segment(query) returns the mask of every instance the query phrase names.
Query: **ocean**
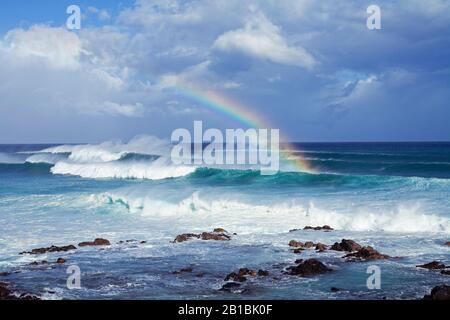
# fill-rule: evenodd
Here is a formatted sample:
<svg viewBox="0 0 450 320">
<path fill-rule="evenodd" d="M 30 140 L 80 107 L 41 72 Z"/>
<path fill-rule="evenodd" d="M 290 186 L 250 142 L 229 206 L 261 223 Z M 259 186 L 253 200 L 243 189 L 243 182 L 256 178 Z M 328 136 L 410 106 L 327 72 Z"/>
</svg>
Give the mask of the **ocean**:
<svg viewBox="0 0 450 320">
<path fill-rule="evenodd" d="M 10 282 L 16 291 L 36 294 L 45 299 L 410 299 L 422 298 L 435 285 L 450 284 L 450 277 L 439 272 L 415 267 L 434 260 L 449 264 L 450 246 L 443 245 L 450 240 L 450 143 L 295 143 L 289 145 L 291 156 L 304 158 L 316 172 L 307 174 L 283 165 L 279 174 L 265 176 L 253 168 L 174 166 L 169 161 L 170 146 L 156 138 L 141 136 L 127 143 L 115 141 L 98 144 L 62 145 L 0 145 L 0 272 L 6 273 L 0 280 Z M 341 257 L 346 253 L 330 250 L 319 253 L 311 248 L 296 255 L 288 245 L 290 240 L 321 242 L 330 245 L 343 239 L 352 239 L 364 246 L 370 245 L 391 259 L 349 263 Z M 317 258 L 334 271 L 310 277 L 288 276 L 285 271 L 295 260 Z M 111 242 L 110 246 L 80 248 L 76 250 L 38 255 L 18 254 L 34 248 L 74 244 L 103 237 Z M 221 290 L 226 275 L 243 267 L 267 270 L 270 276 L 249 278 L 236 290 Z M 172 242 L 177 235 L 184 233 L 199 233 L 221 227 L 233 234 L 231 241 L 206 241 L 197 239 L 179 243 Z M 79 266 L 81 285 L 77 290 L 67 288 L 67 266 Z M 368 266 L 380 267 L 380 289 L 368 289 Z M 303 230 L 305 226 L 329 225 L 336 230 L 330 232 Z M 29 264 L 42 259 L 50 263 L 36 266 Z M 61 257 L 67 260 L 62 266 L 52 263 Z M 340 288 L 333 293 L 330 287 Z M 176 272 L 188 268 L 190 272 Z"/>
</svg>

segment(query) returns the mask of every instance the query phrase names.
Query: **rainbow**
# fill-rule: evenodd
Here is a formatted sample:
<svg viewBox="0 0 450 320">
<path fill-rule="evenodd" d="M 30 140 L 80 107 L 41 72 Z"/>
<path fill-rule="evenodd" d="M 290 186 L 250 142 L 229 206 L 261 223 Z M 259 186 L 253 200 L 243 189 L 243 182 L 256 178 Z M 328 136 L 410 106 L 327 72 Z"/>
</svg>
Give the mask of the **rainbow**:
<svg viewBox="0 0 450 320">
<path fill-rule="evenodd" d="M 218 93 L 211 90 L 205 90 L 191 83 L 187 83 L 178 79 L 175 81 L 171 81 L 169 85 L 180 93 L 190 99 L 194 100 L 203 106 L 223 114 L 238 121 L 251 128 L 271 128 L 268 122 L 262 117 L 249 108 Z M 289 144 L 284 146 L 280 153 L 280 159 L 286 163 L 290 164 L 300 171 L 305 172 L 314 173 L 315 171 L 308 162 L 308 161 L 299 154 L 293 154 L 294 147 Z M 289 141 L 281 137 L 280 136 L 280 141 Z"/>
</svg>

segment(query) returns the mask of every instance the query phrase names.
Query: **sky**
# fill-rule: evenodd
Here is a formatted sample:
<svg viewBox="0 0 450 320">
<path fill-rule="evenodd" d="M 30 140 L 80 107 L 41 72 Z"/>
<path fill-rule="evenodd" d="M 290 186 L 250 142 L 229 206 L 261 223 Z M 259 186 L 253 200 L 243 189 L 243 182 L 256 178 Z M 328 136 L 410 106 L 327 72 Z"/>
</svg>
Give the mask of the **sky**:
<svg viewBox="0 0 450 320">
<path fill-rule="evenodd" d="M 142 133 L 168 139 L 176 128 L 192 129 L 194 120 L 202 120 L 205 128 L 247 128 L 248 124 L 213 108 L 201 98 L 211 93 L 241 106 L 249 113 L 263 119 L 272 128 L 279 128 L 285 139 L 292 141 L 450 141 L 450 1 L 440 0 L 380 1 L 343 0 L 339 1 L 287 0 L 136 0 L 109 1 L 105 0 L 40 0 L 2 0 L 0 6 L 0 143 L 62 143 L 97 142 L 113 139 L 127 140 Z M 81 7 L 81 30 L 70 30 L 65 26 L 69 15 L 65 11 L 70 4 Z M 381 13 L 381 30 L 369 30 L 365 22 L 369 16 L 365 9 L 372 4 L 379 6 Z M 182 85 L 194 88 L 194 94 L 181 90 Z"/>
</svg>

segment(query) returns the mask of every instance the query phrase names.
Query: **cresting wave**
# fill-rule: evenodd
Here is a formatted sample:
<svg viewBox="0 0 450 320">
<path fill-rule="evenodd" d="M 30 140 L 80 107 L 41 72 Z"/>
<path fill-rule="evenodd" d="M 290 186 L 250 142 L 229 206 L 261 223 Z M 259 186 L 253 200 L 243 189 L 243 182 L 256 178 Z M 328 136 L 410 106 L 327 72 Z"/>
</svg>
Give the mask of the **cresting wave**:
<svg viewBox="0 0 450 320">
<path fill-rule="evenodd" d="M 232 225 L 234 230 L 245 232 L 246 226 L 252 226 L 252 231 L 256 228 L 266 232 L 285 232 L 295 226 L 300 228 L 309 225 L 323 225 L 328 224 L 339 230 L 354 231 L 378 231 L 400 233 L 450 233 L 450 219 L 442 216 L 431 214 L 425 214 L 419 206 L 412 206 L 400 205 L 381 212 L 359 209 L 352 213 L 337 210 L 323 209 L 314 202 L 310 202 L 306 205 L 298 204 L 287 201 L 264 205 L 250 202 L 235 200 L 231 196 L 227 198 L 223 195 L 213 199 L 204 199 L 196 192 L 190 196 L 178 202 L 170 202 L 161 200 L 154 197 L 130 190 L 124 190 L 92 196 L 92 200 L 108 205 L 117 205 L 132 213 L 152 217 L 159 216 L 172 216 L 178 219 L 194 219 L 198 222 L 203 220 L 206 224 L 222 223 L 226 225 Z"/>
</svg>

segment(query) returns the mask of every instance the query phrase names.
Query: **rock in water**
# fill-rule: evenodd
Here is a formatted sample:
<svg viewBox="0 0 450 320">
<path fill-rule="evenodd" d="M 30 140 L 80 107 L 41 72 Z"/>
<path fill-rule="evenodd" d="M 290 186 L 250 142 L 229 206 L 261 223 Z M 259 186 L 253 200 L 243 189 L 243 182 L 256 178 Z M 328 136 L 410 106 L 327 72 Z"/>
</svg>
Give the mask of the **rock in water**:
<svg viewBox="0 0 450 320">
<path fill-rule="evenodd" d="M 445 285 L 441 285 L 433 288 L 430 294 L 431 295 L 425 295 L 423 299 L 426 300 L 450 300 L 450 286 Z"/>
<path fill-rule="evenodd" d="M 445 265 L 437 261 L 432 261 L 432 262 L 421 265 L 417 265 L 416 267 L 428 269 L 445 269 L 446 267 Z"/>
<path fill-rule="evenodd" d="M 53 246 L 48 247 L 33 249 L 31 251 L 27 252 L 23 252 L 20 254 L 42 254 L 50 252 L 63 252 L 71 250 L 75 250 L 77 248 L 73 245 L 61 246 L 57 246 L 51 245 Z"/>
<path fill-rule="evenodd" d="M 289 246 L 292 247 L 303 247 L 304 245 L 304 243 L 294 240 L 292 240 L 289 242 Z"/>
<path fill-rule="evenodd" d="M 333 270 L 329 268 L 324 264 L 316 259 L 309 259 L 302 262 L 298 265 L 293 267 L 288 268 L 288 273 L 292 275 L 298 275 L 304 277 L 311 276 L 313 275 L 326 273 L 331 271 Z"/>
<path fill-rule="evenodd" d="M 347 254 L 344 258 L 349 258 L 350 262 L 352 260 L 378 260 L 391 258 L 387 255 L 385 255 L 380 253 L 372 247 L 370 246 L 366 246 L 354 253 Z"/>
<path fill-rule="evenodd" d="M 82 242 L 77 245 L 81 247 L 88 246 L 109 246 L 110 244 L 110 242 L 106 239 L 98 238 L 91 242 Z"/>
<path fill-rule="evenodd" d="M 313 227 L 311 226 L 305 226 L 303 230 L 307 230 L 324 231 L 330 231 L 334 230 L 334 229 L 327 225 L 323 225 L 325 226 L 320 227 L 322 226 Z"/>
<path fill-rule="evenodd" d="M 346 239 L 342 239 L 341 243 L 335 242 L 331 248 L 331 250 L 339 251 L 343 251 L 352 252 L 360 250 L 362 247 L 361 245 L 356 242 L 352 240 Z"/>
</svg>

